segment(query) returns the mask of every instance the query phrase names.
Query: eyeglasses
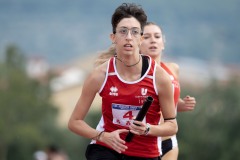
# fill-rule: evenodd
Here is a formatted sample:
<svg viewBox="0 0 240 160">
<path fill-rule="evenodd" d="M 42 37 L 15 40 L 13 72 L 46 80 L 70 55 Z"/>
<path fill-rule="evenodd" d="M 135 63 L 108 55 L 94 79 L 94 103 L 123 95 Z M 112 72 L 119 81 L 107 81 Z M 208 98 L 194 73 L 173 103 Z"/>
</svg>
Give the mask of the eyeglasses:
<svg viewBox="0 0 240 160">
<path fill-rule="evenodd" d="M 117 34 L 118 32 L 121 36 L 126 37 L 128 34 L 130 30 L 131 35 L 135 37 L 137 37 L 141 35 L 142 35 L 142 33 L 140 29 L 135 27 L 134 27 L 130 29 L 129 29 L 125 27 L 122 27 L 118 29 L 117 32 Z M 115 34 L 116 32 L 117 31 L 112 32 Z"/>
</svg>

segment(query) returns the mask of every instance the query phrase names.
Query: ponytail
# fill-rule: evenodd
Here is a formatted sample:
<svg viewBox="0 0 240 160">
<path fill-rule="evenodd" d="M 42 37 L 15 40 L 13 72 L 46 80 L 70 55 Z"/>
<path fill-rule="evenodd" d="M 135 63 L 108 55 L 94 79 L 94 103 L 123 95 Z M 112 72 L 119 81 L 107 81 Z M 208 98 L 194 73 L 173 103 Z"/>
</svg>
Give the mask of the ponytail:
<svg viewBox="0 0 240 160">
<path fill-rule="evenodd" d="M 112 57 L 114 57 L 115 53 L 115 45 L 112 45 L 108 50 L 101 52 L 99 56 L 97 58 L 94 63 L 94 67 L 96 67 L 104 63 L 110 59 Z"/>
</svg>

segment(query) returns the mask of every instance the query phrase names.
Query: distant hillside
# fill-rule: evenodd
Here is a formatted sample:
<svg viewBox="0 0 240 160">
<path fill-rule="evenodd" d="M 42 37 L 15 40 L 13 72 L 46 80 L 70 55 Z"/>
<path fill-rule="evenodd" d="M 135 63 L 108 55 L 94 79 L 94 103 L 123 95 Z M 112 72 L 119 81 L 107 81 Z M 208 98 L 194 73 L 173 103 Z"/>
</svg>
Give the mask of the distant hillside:
<svg viewBox="0 0 240 160">
<path fill-rule="evenodd" d="M 106 0 L 96 1 L 77 0 L 79 1 L 51 0 L 52 1 L 45 0 L 39 1 L 22 0 L 18 1 L 0 1 L 0 58 L 6 46 L 11 43 L 18 45 L 28 55 L 40 55 L 46 58 L 52 65 L 57 64 L 66 63 L 82 55 L 83 56 L 88 53 L 94 53 L 107 48 L 110 46 L 109 34 L 111 33 L 111 26 L 110 22 L 111 16 L 115 8 L 125 0 L 111 1 Z M 240 22 L 237 17 L 240 13 L 239 7 L 240 5 L 240 0 L 223 0 L 225 1 L 212 0 L 192 1 L 194 0 L 176 1 L 164 1 L 154 0 L 150 1 L 142 0 L 133 0 L 132 2 L 142 5 L 148 16 L 149 21 L 153 21 L 161 25 L 166 36 L 166 47 L 165 56 L 177 57 L 188 56 L 215 62 L 236 63 L 240 62 L 240 54 L 238 53 L 240 49 Z"/>
</svg>

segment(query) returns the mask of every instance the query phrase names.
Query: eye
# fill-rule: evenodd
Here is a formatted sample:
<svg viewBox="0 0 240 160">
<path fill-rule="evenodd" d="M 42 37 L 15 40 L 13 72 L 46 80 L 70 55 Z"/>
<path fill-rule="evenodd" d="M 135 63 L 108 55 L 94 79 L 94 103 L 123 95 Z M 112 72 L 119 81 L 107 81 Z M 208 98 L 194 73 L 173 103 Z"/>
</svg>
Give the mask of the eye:
<svg viewBox="0 0 240 160">
<path fill-rule="evenodd" d="M 139 35 L 140 33 L 141 32 L 137 29 L 132 29 L 132 31 L 131 31 L 133 35 Z"/>
<path fill-rule="evenodd" d="M 126 34 L 128 31 L 128 29 L 122 28 L 124 29 L 120 29 L 119 32 L 122 34 Z"/>
<path fill-rule="evenodd" d="M 155 38 L 159 39 L 160 38 L 163 36 L 159 35 L 155 35 Z"/>
<path fill-rule="evenodd" d="M 148 37 L 143 37 L 144 39 L 148 39 Z"/>
</svg>

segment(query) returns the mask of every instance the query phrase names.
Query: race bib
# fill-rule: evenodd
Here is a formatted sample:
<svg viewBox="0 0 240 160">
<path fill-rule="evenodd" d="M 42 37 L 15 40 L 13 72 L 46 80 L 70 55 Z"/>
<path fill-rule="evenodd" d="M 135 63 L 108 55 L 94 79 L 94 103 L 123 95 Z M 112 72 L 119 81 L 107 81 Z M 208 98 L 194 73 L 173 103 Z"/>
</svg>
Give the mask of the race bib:
<svg viewBox="0 0 240 160">
<path fill-rule="evenodd" d="M 135 117 L 136 119 L 136 117 L 138 113 L 141 108 L 141 106 L 124 105 L 122 104 L 112 104 L 113 123 L 113 124 L 117 124 L 123 126 L 129 126 L 132 122 Z M 144 119 L 143 121 L 145 121 L 145 116 Z"/>
</svg>

